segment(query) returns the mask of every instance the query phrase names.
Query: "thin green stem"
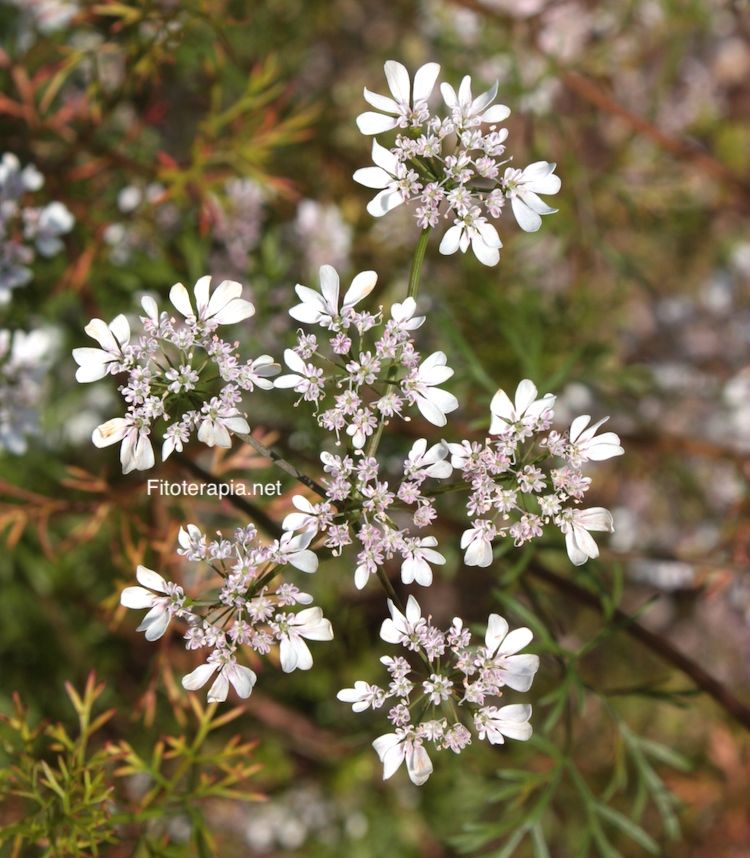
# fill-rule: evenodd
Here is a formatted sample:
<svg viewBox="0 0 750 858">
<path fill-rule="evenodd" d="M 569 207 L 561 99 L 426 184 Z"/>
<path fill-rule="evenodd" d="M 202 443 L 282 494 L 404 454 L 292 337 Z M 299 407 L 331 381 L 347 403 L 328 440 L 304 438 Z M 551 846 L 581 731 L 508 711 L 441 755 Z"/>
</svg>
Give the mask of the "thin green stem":
<svg viewBox="0 0 750 858">
<path fill-rule="evenodd" d="M 415 298 L 419 287 L 421 272 L 427 246 L 431 232 L 431 228 L 429 227 L 423 230 L 418 241 L 413 258 L 411 267 L 407 297 Z"/>
</svg>

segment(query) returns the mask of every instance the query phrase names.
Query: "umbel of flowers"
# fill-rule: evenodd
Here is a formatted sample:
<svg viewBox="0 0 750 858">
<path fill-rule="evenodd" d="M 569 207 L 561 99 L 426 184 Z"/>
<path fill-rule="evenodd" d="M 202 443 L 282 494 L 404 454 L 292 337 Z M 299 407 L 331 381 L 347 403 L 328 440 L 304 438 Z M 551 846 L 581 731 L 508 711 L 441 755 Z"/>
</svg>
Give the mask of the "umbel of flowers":
<svg viewBox="0 0 750 858">
<path fill-rule="evenodd" d="M 440 243 L 440 252 L 447 255 L 470 248 L 482 264 L 494 267 L 499 261 L 502 243 L 493 222 L 501 218 L 507 200 L 521 229 L 532 233 L 541 227 L 541 216 L 556 212 L 538 196 L 557 194 L 561 185 L 553 163 L 538 161 L 519 170 L 505 150 L 509 131 L 500 125 L 511 113 L 507 106 L 494 103 L 498 92 L 498 83 L 474 98 L 470 76 L 464 77 L 457 91 L 445 81 L 440 87 L 444 109 L 442 115 L 431 111 L 430 100 L 441 66 L 431 62 L 418 69 L 412 81 L 406 68 L 400 62 L 388 61 L 384 66 L 391 97 L 364 90 L 365 99 L 375 110 L 362 113 L 356 121 L 362 134 L 390 136 L 386 147 L 373 138 L 372 155 L 374 166 L 355 171 L 354 180 L 379 192 L 368 205 L 369 213 L 379 218 L 403 203 L 414 203 L 414 215 L 421 229 L 435 228 L 442 219 L 451 222 Z"/>
<path fill-rule="evenodd" d="M 176 450 L 181 451 L 195 431 L 198 440 L 209 446 L 231 447 L 230 433 L 248 433 L 249 429 L 245 413 L 240 410 L 243 391 L 273 387 L 269 377 L 275 375 L 279 368 L 268 354 L 241 362 L 237 345 L 223 340 L 215 333 L 220 326 L 240 322 L 251 317 L 256 310 L 250 302 L 241 298 L 242 285 L 234 281 L 223 281 L 211 292 L 211 276 L 203 276 L 195 284 L 192 301 L 186 288 L 178 282 L 170 290 L 170 301 L 181 317 L 180 321 L 165 311 L 160 311 L 154 298 L 143 297 L 142 335 L 133 340 L 127 318 L 120 314 L 109 324 L 97 318 L 86 326 L 86 333 L 98 343 L 99 348 L 77 348 L 72 354 L 79 367 L 76 377 L 79 382 L 92 382 L 110 375 L 125 375 L 125 382 L 119 389 L 126 405 L 126 416 L 113 418 L 97 428 L 93 435 L 94 445 L 102 447 L 122 442 L 120 457 L 124 473 L 151 468 L 155 463 L 151 432 L 155 424 L 163 426 L 161 454 L 164 461 Z"/>
<path fill-rule="evenodd" d="M 320 454 L 322 473 L 319 483 L 282 461 L 318 498 L 296 495 L 279 539 L 264 545 L 252 524 L 211 540 L 193 523 L 179 531 L 180 554 L 210 570 L 202 592 L 189 595 L 154 571 L 139 565 L 136 585 L 122 591 L 122 605 L 148 611 L 139 627 L 150 641 L 163 636 L 173 618 L 181 625 L 187 650 L 201 651 L 202 660 L 182 681 L 188 691 L 209 685 L 209 701 L 225 700 L 231 687 L 243 698 L 251 694 L 261 656 L 277 657 L 284 672 L 313 667 L 308 641 L 331 641 L 332 625 L 287 575 L 290 567 L 310 574 L 318 569 L 318 549 L 340 555 L 351 544 L 353 584 L 360 590 L 376 578 L 387 592 L 390 617 L 382 623 L 381 638 L 406 652 L 381 658 L 390 679 L 383 687 L 360 679 L 337 695 L 357 712 L 387 706 L 391 729 L 372 742 L 388 779 L 404 761 L 411 781 L 423 785 L 432 771 L 431 753 L 447 750 L 460 753 L 474 738 L 494 744 L 531 737 L 531 706 L 504 695 L 528 692 L 539 665 L 538 656 L 523 652 L 533 637 L 526 627 L 511 631 L 503 617 L 490 613 L 483 644 L 475 644 L 460 617 L 444 632 L 425 617 L 412 594 L 403 605 L 388 576 L 388 561 L 399 564 L 402 585 L 431 586 L 436 568 L 447 562 L 431 529 L 440 514 L 440 496 L 448 491 L 463 493 L 468 523 L 459 540 L 465 565 L 490 566 L 500 539 L 521 547 L 553 527 L 563 535 L 570 561 L 577 566 L 599 554 L 592 532 L 613 530 L 610 511 L 582 505 L 591 484 L 588 464 L 623 454 L 618 436 L 584 414 L 564 430 L 554 425 L 554 395 L 540 394 L 531 379 L 521 380 L 512 399 L 499 389 L 489 404 L 489 427 L 482 440 L 453 438 L 447 420 L 460 404 L 445 386 L 454 374 L 443 351 L 422 354 L 418 342 L 426 317 L 416 299 L 428 231 L 445 217 L 453 220 L 439 246 L 443 254 L 470 247 L 485 265 L 498 262 L 500 239 L 487 217 L 498 218 L 507 199 L 521 227 L 533 232 L 551 210 L 538 196 L 560 190 L 553 163 L 539 162 L 521 170 L 509 165 L 505 153 L 507 107 L 495 103 L 497 86 L 474 98 L 468 76 L 456 92 L 448 83 L 440 86 L 447 115 L 432 115 L 429 102 L 440 69 L 434 62 L 420 68 L 412 81 L 403 65 L 390 61 L 385 67 L 391 98 L 364 91 L 374 109 L 357 118 L 364 134 L 394 134 L 389 149 L 373 141 L 374 167 L 358 171 L 354 178 L 380 191 L 367 208 L 377 216 L 414 199 L 421 228 L 406 296 L 388 307 L 371 304 L 378 277 L 374 271 L 360 272 L 343 291 L 338 272 L 327 264 L 320 268 L 318 289 L 298 283 L 290 316 L 301 325 L 294 346 L 284 351 L 284 374 L 269 355 L 241 362 L 235 346 L 218 338 L 218 327 L 245 321 L 255 312 L 238 283 L 224 280 L 211 292 L 209 276 L 197 281 L 192 296 L 178 283 L 169 294 L 179 321 L 150 298 L 143 299 L 142 333 L 134 339 L 124 315 L 109 324 L 95 319 L 85 329 L 100 347 L 75 349 L 79 382 L 122 374 L 126 413 L 98 427 L 92 440 L 98 447 L 122 441 L 121 460 L 125 472 L 154 466 L 152 429 L 161 428 L 163 459 L 183 448 L 194 432 L 205 445 L 230 446 L 233 435 L 250 431 L 242 397 L 256 388 L 291 391 L 332 440 Z M 378 456 L 382 435 L 393 422 L 419 417 L 442 432 L 416 439 L 399 458 Z"/>
</svg>

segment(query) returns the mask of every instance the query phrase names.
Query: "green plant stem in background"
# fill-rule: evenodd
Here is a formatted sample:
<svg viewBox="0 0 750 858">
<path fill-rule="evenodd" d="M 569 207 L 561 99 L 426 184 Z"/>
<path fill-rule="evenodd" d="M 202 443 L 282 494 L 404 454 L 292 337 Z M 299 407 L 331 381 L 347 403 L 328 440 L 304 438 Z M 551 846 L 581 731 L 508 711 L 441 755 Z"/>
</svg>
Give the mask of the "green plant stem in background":
<svg viewBox="0 0 750 858">
<path fill-rule="evenodd" d="M 407 297 L 415 298 L 419 287 L 422 267 L 429 238 L 432 230 L 428 226 L 421 234 L 414 252 L 410 273 Z"/>
</svg>

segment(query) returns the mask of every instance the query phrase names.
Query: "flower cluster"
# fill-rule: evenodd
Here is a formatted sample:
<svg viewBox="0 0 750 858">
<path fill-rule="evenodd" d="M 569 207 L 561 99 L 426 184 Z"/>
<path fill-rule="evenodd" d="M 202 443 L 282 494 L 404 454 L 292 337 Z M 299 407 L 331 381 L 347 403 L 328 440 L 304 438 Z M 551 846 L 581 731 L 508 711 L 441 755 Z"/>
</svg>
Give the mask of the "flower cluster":
<svg viewBox="0 0 750 858">
<path fill-rule="evenodd" d="M 285 672 L 310 669 L 314 661 L 305 640 L 328 641 L 334 637 L 331 625 L 317 606 L 294 611 L 298 605 L 310 605 L 313 598 L 291 583 L 281 580 L 280 568 L 288 565 L 308 573 L 317 571 L 317 557 L 309 548 L 310 538 L 287 533 L 269 545 L 260 544 L 254 525 L 236 529 L 231 540 L 219 533 L 212 541 L 193 523 L 179 531 L 179 553 L 188 560 L 205 564 L 220 581 L 219 590 L 200 600 L 188 598 L 181 586 L 165 580 L 160 574 L 141 565 L 136 572 L 139 585 L 125 588 L 121 595 L 121 604 L 128 608 L 149 610 L 138 628 L 150 642 L 162 638 L 173 617 L 188 623 L 184 637 L 187 650 L 209 650 L 205 661 L 182 679 L 182 685 L 189 690 L 197 690 L 213 679 L 208 695 L 209 702 L 226 700 L 230 684 L 242 699 L 249 696 L 256 681 L 256 672 L 238 662 L 238 654 L 242 649 L 254 662 L 278 645 L 280 665 Z"/>
<path fill-rule="evenodd" d="M 10 302 L 12 290 L 28 284 L 32 278 L 31 266 L 35 257 L 35 251 L 45 257 L 52 257 L 62 249 L 63 245 L 60 236 L 70 231 L 74 223 L 74 217 L 61 202 L 52 202 L 42 207 L 24 206 L 21 201 L 27 194 L 38 191 L 44 185 L 44 178 L 34 165 L 30 164 L 22 168 L 17 157 L 11 153 L 5 153 L 0 162 L 0 305 Z"/>
<path fill-rule="evenodd" d="M 384 423 L 394 416 L 402 416 L 410 406 L 415 406 L 426 419 L 438 427 L 446 424 L 446 414 L 458 408 L 456 397 L 438 387 L 453 375 L 443 352 L 436 352 L 423 359 L 416 350 L 411 333 L 423 324 L 425 317 L 416 314 L 416 302 L 411 298 L 391 306 L 389 320 L 383 323 L 382 312 L 376 315 L 355 308 L 376 286 L 377 276 L 372 270 L 358 274 L 341 300 L 339 275 L 331 266 L 323 265 L 320 270 L 321 293 L 299 284 L 295 289 L 302 302 L 290 309 L 290 315 L 298 321 L 320 327 L 329 332 L 330 355 L 323 354 L 317 336 L 299 331 L 297 348 L 285 350 L 284 360 L 291 372 L 276 379 L 275 387 L 290 388 L 300 394 L 300 399 L 314 403 L 321 426 L 339 436 L 343 433 L 349 437 L 355 450 L 361 451 Z"/>
<path fill-rule="evenodd" d="M 76 377 L 79 382 L 92 382 L 109 375 L 127 374 L 127 381 L 119 388 L 127 407 L 126 415 L 107 421 L 94 431 L 92 440 L 98 448 L 122 442 L 120 458 L 124 473 L 151 468 L 154 463 L 154 453 L 150 435 L 155 422 L 160 421 L 166 426 L 163 434 L 162 459 L 166 459 L 174 450 L 181 451 L 195 431 L 199 440 L 209 446 L 231 447 L 230 433 L 248 433 L 249 429 L 245 413 L 240 409 L 243 391 L 273 388 L 270 378 L 280 369 L 267 354 L 242 363 L 238 355 L 238 345 L 221 340 L 215 332 L 219 326 L 239 322 L 253 315 L 254 305 L 240 297 L 243 288 L 235 281 L 223 281 L 210 293 L 210 276 L 204 276 L 195 283 L 193 303 L 183 284 L 175 284 L 170 291 L 170 301 L 183 318 L 180 324 L 168 312 L 160 311 L 152 297 L 143 298 L 142 335 L 132 342 L 129 321 L 121 314 L 108 325 L 98 318 L 86 325 L 86 333 L 98 342 L 100 348 L 77 348 L 72 353 L 79 366 Z"/>
<path fill-rule="evenodd" d="M 234 178 L 225 183 L 224 196 L 212 198 L 212 210 L 214 221 L 213 236 L 222 249 L 214 261 L 214 268 L 237 275 L 246 274 L 250 263 L 250 255 L 260 240 L 264 216 L 265 193 L 258 183 L 248 178 Z"/>
<path fill-rule="evenodd" d="M 337 553 L 353 541 L 349 514 L 356 509 L 354 527 L 360 547 L 354 574 L 354 585 L 360 590 L 387 560 L 400 557 L 402 582 L 430 586 L 433 580 L 432 565 L 444 565 L 445 557 L 436 550 L 438 540 L 432 535 L 419 535 L 418 531 L 429 525 L 437 515 L 432 498 L 424 492 L 423 484 L 430 478 L 445 478 L 452 472 L 447 444 L 439 443 L 428 449 L 426 439 L 417 439 L 403 464 L 403 473 L 399 484 L 392 489 L 380 473 L 380 465 L 374 457 L 341 457 L 324 452 L 320 457 L 327 477 L 324 482 L 329 500 L 315 506 L 303 496 L 294 496 L 293 502 L 297 510 L 286 517 L 283 525 L 286 530 L 299 531 L 310 538 L 320 532 L 326 534 L 325 546 Z M 333 504 L 345 511 L 336 515 Z M 401 519 L 405 510 L 407 520 Z"/>
<path fill-rule="evenodd" d="M 509 631 L 508 622 L 495 613 L 489 616 L 483 647 L 472 645 L 470 633 L 460 618 L 455 618 L 446 633 L 431 624 L 431 617 L 423 617 L 419 604 L 411 595 L 403 613 L 389 600 L 388 605 L 391 617 L 383 622 L 380 635 L 384 641 L 401 646 L 420 661 L 417 668 L 404 656 L 385 656 L 380 659 L 387 669 L 390 679 L 388 687 L 384 688 L 359 680 L 352 687 L 340 690 L 337 699 L 351 704 L 354 712 L 380 708 L 390 701 L 387 717 L 395 730 L 375 739 L 373 746 L 384 766 L 383 779 L 391 778 L 405 760 L 409 777 L 416 786 L 424 784 L 434 769 L 426 747 L 435 751 L 450 750 L 458 755 L 476 737 L 491 744 L 503 744 L 506 738 L 528 740 L 531 735 L 531 706 L 524 704 L 495 705 L 506 687 L 519 692 L 529 691 L 539 665 L 539 656 L 520 653 L 533 639 L 528 627 Z"/>
<path fill-rule="evenodd" d="M 591 480 L 581 469 L 588 461 L 601 461 L 623 453 L 619 437 L 613 432 L 597 433 L 607 417 L 591 425 L 588 414 L 575 418 L 567 434 L 549 430 L 553 422 L 555 397 L 549 393 L 540 398 L 534 383 L 527 379 L 518 385 L 513 402 L 502 389 L 493 396 L 490 408 L 492 417 L 488 438 L 482 443 L 466 441 L 449 444 L 452 467 L 461 472 L 470 490 L 466 507 L 472 526 L 463 533 L 461 542 L 466 565 L 489 566 L 493 558 L 492 543 L 497 538 L 511 537 L 517 547 L 542 535 L 544 526 L 553 523 L 565 536 L 567 552 L 572 563 L 578 566 L 599 555 L 598 548 L 589 531 L 614 531 L 611 512 L 600 507 L 578 508 L 591 484 Z M 544 471 L 539 465 L 558 459 L 558 466 Z"/>
<path fill-rule="evenodd" d="M 40 329 L 32 332 L 0 330 L 0 448 L 15 454 L 23 454 L 27 448 L 27 436 L 37 433 L 39 421 L 38 412 L 44 391 L 44 379 L 53 355 L 56 337 L 51 331 Z"/>
<path fill-rule="evenodd" d="M 447 116 L 433 115 L 428 104 L 441 67 L 431 62 L 418 69 L 412 82 L 405 66 L 390 60 L 384 66 L 391 97 L 364 90 L 364 98 L 376 110 L 363 113 L 356 120 L 361 133 L 371 136 L 394 131 L 396 137 L 389 148 L 373 140 L 372 155 L 374 166 L 355 171 L 354 180 L 379 192 L 368 205 L 368 212 L 378 218 L 403 203 L 414 202 L 416 222 L 423 229 L 435 228 L 442 218 L 453 220 L 440 245 L 440 253 L 466 252 L 469 246 L 483 265 L 497 265 L 502 242 L 492 221 L 500 218 L 507 200 L 521 229 L 531 232 L 540 229 L 541 216 L 555 212 L 538 194 L 557 194 L 561 185 L 553 163 L 538 161 L 522 169 L 512 166 L 506 152 L 507 129 L 498 126 L 511 114 L 508 106 L 494 103 L 499 84 L 474 98 L 469 75 L 464 77 L 457 92 L 448 82 L 440 85 Z"/>
</svg>

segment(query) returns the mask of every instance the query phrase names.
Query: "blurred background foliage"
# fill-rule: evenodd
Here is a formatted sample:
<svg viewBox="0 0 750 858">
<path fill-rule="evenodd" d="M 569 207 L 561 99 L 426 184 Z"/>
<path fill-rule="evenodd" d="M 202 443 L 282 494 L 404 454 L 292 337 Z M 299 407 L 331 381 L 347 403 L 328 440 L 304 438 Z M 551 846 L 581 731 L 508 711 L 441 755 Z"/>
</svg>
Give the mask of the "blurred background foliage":
<svg viewBox="0 0 750 858">
<path fill-rule="evenodd" d="M 750 113 L 750 9 L 744 0 L 625 0 L 613 4 L 578 0 L 283 0 L 265 4 L 219 1 L 4 0 L 0 4 L 0 125 L 3 149 L 36 164 L 47 180 L 39 196 L 64 202 L 77 218 L 63 254 L 35 263 L 33 280 L 0 309 L 0 328 L 51 331 L 50 365 L 38 401 L 40 425 L 22 456 L 0 450 L 0 662 L 1 854 L 400 856 L 673 855 L 718 858 L 750 855 L 748 716 L 750 629 L 748 454 L 750 450 Z M 279 353 L 294 338 L 287 311 L 295 282 L 314 283 L 318 266 L 329 261 L 345 274 L 372 267 L 380 273 L 378 304 L 403 295 L 417 227 L 402 209 L 374 223 L 351 173 L 368 162 L 370 143 L 355 130 L 363 85 L 382 91 L 382 62 L 441 62 L 444 79 L 498 80 L 519 160 L 553 159 L 563 180 L 558 213 L 534 236 L 508 225 L 500 266 L 486 270 L 470 256 L 441 258 L 430 242 L 421 297 L 432 317 L 422 342 L 448 352 L 462 409 L 448 428 L 456 438 L 485 427 L 490 394 L 530 375 L 542 390 L 559 391 L 560 418 L 591 409 L 622 436 L 627 455 L 600 468 L 596 501 L 613 508 L 617 530 L 598 561 L 574 573 L 558 543 L 500 557 L 490 570 L 463 568 L 446 506 L 447 567 L 421 602 L 442 623 L 456 614 L 478 623 L 493 609 L 533 628 L 543 663 L 532 696 L 536 737 L 530 743 L 442 758 L 427 786 L 417 790 L 401 774 L 385 785 L 369 742 L 380 726 L 335 701 L 336 690 L 373 672 L 384 605 L 379 590 L 353 591 L 350 556 L 324 562 L 311 587 L 337 631 L 335 642 L 316 651 L 315 671 L 288 676 L 264 667 L 258 689 L 232 721 L 188 702 L 178 683 L 191 664 L 177 637 L 148 645 L 116 603 L 139 561 L 181 578 L 174 540 L 182 522 L 229 529 L 247 518 L 228 503 L 145 496 L 143 474 L 120 475 L 116 456 L 89 445 L 91 428 L 115 413 L 108 383 L 77 387 L 69 348 L 84 344 L 85 321 L 135 310 L 137 298 L 209 272 L 242 280 L 258 310 L 253 323 L 236 332 L 253 352 Z M 313 425 L 277 394 L 257 392 L 250 420 L 261 436 L 315 471 L 320 440 Z M 278 475 L 251 450 L 237 447 L 228 455 L 189 450 L 189 456 L 218 477 L 275 480 Z M 297 487 L 281 475 L 286 496 L 259 502 L 280 522 Z M 53 786 L 84 770 L 77 783 L 72 807 Z M 76 720 L 75 711 L 111 712 L 94 730 Z M 189 478 L 184 466 L 172 460 L 159 469 L 160 478 Z M 382 448 L 399 459 L 409 439 L 391 436 Z M 75 696 L 93 669 L 106 687 Z M 92 818 L 86 841 L 64 822 Z M 230 772 L 241 786 L 209 788 Z M 159 741 L 172 755 L 160 770 Z"/>
</svg>

